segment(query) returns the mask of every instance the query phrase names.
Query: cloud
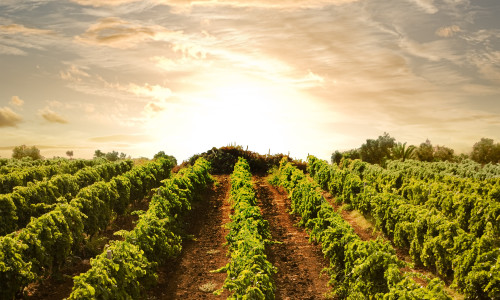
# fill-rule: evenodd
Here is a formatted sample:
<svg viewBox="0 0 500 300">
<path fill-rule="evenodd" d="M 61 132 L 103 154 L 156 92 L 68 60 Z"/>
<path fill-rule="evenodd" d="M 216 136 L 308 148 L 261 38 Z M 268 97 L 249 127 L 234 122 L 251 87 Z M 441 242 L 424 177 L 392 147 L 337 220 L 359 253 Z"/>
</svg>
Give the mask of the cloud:
<svg viewBox="0 0 500 300">
<path fill-rule="evenodd" d="M 412 55 L 426 59 L 433 62 L 437 62 L 443 60 L 448 60 L 459 64 L 463 63 L 463 58 L 461 54 L 457 54 L 457 50 L 453 46 L 448 40 L 438 40 L 430 42 L 424 43 L 420 43 L 415 41 L 408 38 L 402 38 L 400 41 L 400 47 L 408 53 Z"/>
<path fill-rule="evenodd" d="M 2 107 L 4 108 L 0 108 L 0 127 L 16 127 L 18 123 L 22 122 L 22 120 L 21 116 L 16 113 L 9 108 L 7 107 Z"/>
<path fill-rule="evenodd" d="M 21 49 L 9 46 L 3 45 L 0 44 L 0 54 L 13 55 L 27 55 L 27 53 Z"/>
<path fill-rule="evenodd" d="M 51 123 L 56 123 L 65 124 L 69 122 L 63 117 L 57 113 L 46 107 L 46 108 L 39 110 L 39 115 L 45 119 L 47 121 Z"/>
<path fill-rule="evenodd" d="M 90 75 L 89 74 L 78 67 L 74 65 L 72 65 L 65 71 L 60 71 L 60 77 L 65 80 L 80 82 L 82 81 L 82 77 L 90 77 Z"/>
<path fill-rule="evenodd" d="M 448 26 L 439 28 L 435 33 L 437 36 L 444 37 L 451 37 L 455 35 L 456 33 L 461 31 L 461 29 L 460 27 L 456 25 L 451 25 L 453 26 Z"/>
<path fill-rule="evenodd" d="M 428 14 L 434 14 L 438 12 L 438 8 L 434 5 L 434 0 L 409 0 L 412 2 L 417 5 Z"/>
<path fill-rule="evenodd" d="M 70 0 L 73 2 L 81 5 L 88 6 L 100 7 L 107 6 L 115 6 L 141 1 L 139 0 Z"/>
<path fill-rule="evenodd" d="M 203 5 L 206 6 L 228 5 L 233 6 L 256 7 L 283 8 L 296 8 L 319 7 L 329 5 L 340 5 L 360 1 L 358 0 L 283 0 L 279 1 L 269 0 L 193 0 L 154 0 L 150 2 L 158 5 L 181 6 Z M 73 2 L 83 5 L 97 7 L 111 6 L 116 6 L 142 1 L 140 0 L 70 0 Z"/>
<path fill-rule="evenodd" d="M 98 45 L 116 48 L 125 49 L 134 47 L 140 43 L 152 40 L 153 41 L 158 41 L 167 40 L 171 37 L 177 36 L 181 34 L 181 32 L 170 31 L 161 26 L 153 25 L 149 26 L 145 25 L 131 23 L 116 17 L 109 17 L 98 20 L 99 22 L 90 26 L 83 34 L 75 37 L 77 42 L 93 45 Z"/>
<path fill-rule="evenodd" d="M 12 24 L 8 25 L 1 25 L 0 28 L 0 33 L 7 34 L 13 34 L 34 35 L 50 35 L 55 33 L 51 30 L 47 30 L 34 28 L 29 28 L 24 26 L 24 25 L 15 24 Z"/>
<path fill-rule="evenodd" d="M 21 99 L 17 96 L 13 96 L 10 103 L 15 106 L 23 106 L 24 102 L 25 101 Z"/>
<path fill-rule="evenodd" d="M 480 30 L 464 37 L 465 40 L 469 42 L 470 45 L 474 45 L 475 47 L 467 52 L 467 62 L 477 68 L 478 72 L 486 79 L 496 83 L 500 82 L 500 51 L 495 51 L 495 44 L 500 41 L 500 30 Z"/>
<path fill-rule="evenodd" d="M 172 96 L 172 91 L 168 88 L 163 86 L 157 85 L 151 85 L 147 83 L 145 85 L 141 86 L 131 83 L 129 85 L 124 87 L 119 87 L 123 90 L 138 96 L 148 97 L 160 100 L 165 100 Z"/>
<path fill-rule="evenodd" d="M 150 119 L 155 117 L 160 113 L 166 111 L 167 107 L 167 102 L 165 101 L 151 101 L 147 103 L 147 104 L 144 108 L 143 112 L 142 112 L 146 119 Z"/>
</svg>

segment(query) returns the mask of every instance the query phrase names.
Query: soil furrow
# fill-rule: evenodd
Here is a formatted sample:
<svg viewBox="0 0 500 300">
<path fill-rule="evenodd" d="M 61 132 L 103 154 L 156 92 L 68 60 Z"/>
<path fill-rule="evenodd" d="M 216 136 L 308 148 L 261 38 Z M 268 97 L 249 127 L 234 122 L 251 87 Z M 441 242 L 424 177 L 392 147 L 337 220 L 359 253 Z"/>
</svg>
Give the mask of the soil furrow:
<svg viewBox="0 0 500 300">
<path fill-rule="evenodd" d="M 326 258 L 324 259 L 319 245 L 310 244 L 308 241 L 308 236 L 303 229 L 293 226 L 298 220 L 289 214 L 288 209 L 290 204 L 286 195 L 281 193 L 269 184 L 264 177 L 253 176 L 258 200 L 264 217 L 269 223 L 273 240 L 281 243 L 270 245 L 268 252 L 268 259 L 279 270 L 275 276 L 276 290 L 276 299 L 322 299 L 329 290 L 327 286 L 328 279 L 326 275 L 320 277 L 321 270 L 328 266 Z"/>
<path fill-rule="evenodd" d="M 160 268 L 158 274 L 158 284 L 148 292 L 148 299 L 226 299 L 229 293 L 225 292 L 220 296 L 215 296 L 212 292 L 222 287 L 226 273 L 209 273 L 223 266 L 228 263 L 227 249 L 224 245 L 227 232 L 223 225 L 229 222 L 230 207 L 227 201 L 229 195 L 230 181 L 227 175 L 214 176 L 219 183 L 205 195 L 204 199 L 194 204 L 193 208 L 186 218 L 186 233 L 194 237 L 184 242 L 181 255 Z"/>
</svg>

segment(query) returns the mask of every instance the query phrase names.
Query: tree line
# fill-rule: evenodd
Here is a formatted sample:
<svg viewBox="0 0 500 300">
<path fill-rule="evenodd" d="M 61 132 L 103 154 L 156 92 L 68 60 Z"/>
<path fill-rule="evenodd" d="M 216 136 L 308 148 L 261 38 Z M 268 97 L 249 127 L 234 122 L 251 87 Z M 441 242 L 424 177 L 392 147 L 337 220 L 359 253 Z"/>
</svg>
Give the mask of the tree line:
<svg viewBox="0 0 500 300">
<path fill-rule="evenodd" d="M 336 151 L 332 153 L 331 158 L 332 163 L 340 163 L 342 158 L 359 159 L 369 163 L 375 164 L 384 165 L 387 160 L 400 160 L 413 159 L 421 161 L 430 162 L 442 161 L 459 162 L 468 159 L 475 161 L 482 164 L 493 163 L 500 163 L 500 143 L 495 143 L 493 139 L 487 138 L 483 138 L 474 144 L 470 153 L 455 154 L 454 150 L 448 147 L 439 145 L 433 146 L 429 139 L 417 146 L 405 143 L 398 142 L 385 131 L 384 134 L 375 139 L 367 139 L 365 143 L 360 146 L 362 147 L 344 151 Z"/>
</svg>

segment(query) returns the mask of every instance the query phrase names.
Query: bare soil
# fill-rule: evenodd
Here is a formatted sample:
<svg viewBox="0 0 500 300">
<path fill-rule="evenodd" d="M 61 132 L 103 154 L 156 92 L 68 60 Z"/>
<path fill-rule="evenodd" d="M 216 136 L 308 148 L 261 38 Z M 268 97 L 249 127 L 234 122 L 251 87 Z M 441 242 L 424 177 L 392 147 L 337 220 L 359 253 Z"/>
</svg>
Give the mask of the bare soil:
<svg viewBox="0 0 500 300">
<path fill-rule="evenodd" d="M 219 183 L 204 195 L 203 199 L 195 204 L 186 219 L 186 232 L 194 237 L 184 242 L 181 255 L 160 268 L 158 275 L 158 284 L 148 292 L 148 299 L 226 299 L 229 294 L 226 290 L 221 296 L 214 295 L 213 291 L 221 288 L 226 277 L 226 273 L 214 273 L 210 272 L 227 264 L 229 260 L 227 256 L 227 249 L 224 245 L 227 231 L 223 225 L 229 223 L 230 207 L 228 203 L 230 183 L 228 175 L 213 176 Z"/>
<path fill-rule="evenodd" d="M 268 254 L 268 259 L 278 270 L 275 278 L 276 290 L 275 295 L 277 299 L 323 299 L 329 290 L 327 286 L 328 278 L 326 274 L 320 277 L 322 269 L 328 266 L 327 260 L 324 258 L 319 245 L 308 243 L 309 237 L 303 229 L 295 226 L 298 221 L 295 217 L 289 214 L 288 209 L 290 206 L 290 202 L 285 193 L 279 191 L 270 185 L 264 177 L 254 176 L 253 178 L 259 203 L 263 216 L 269 222 L 271 234 L 274 241 L 281 242 L 278 244 L 274 244 L 269 247 Z"/>
</svg>

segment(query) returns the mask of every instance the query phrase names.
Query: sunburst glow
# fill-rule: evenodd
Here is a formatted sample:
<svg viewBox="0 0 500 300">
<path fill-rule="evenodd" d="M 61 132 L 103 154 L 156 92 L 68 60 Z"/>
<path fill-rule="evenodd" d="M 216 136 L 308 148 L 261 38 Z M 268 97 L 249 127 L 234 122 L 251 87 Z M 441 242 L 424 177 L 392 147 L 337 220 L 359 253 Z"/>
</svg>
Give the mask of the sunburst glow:
<svg viewBox="0 0 500 300">
<path fill-rule="evenodd" d="M 429 139 L 435 144 L 446 145 L 459 152 L 467 152 L 482 137 L 499 139 L 500 111 L 499 24 L 500 1 L 486 0 L 476 3 L 466 0 L 442 1 L 325 0 L 311 1 L 187 1 L 92 0 L 52 1 L 19 0 L 0 2 L 0 65 L 2 69 L 0 96 L 0 155 L 7 158 L 15 145 L 38 145 L 45 157 L 62 156 L 68 150 L 74 150 L 75 157 L 91 158 L 95 149 L 106 151 L 116 150 L 135 156 L 151 156 L 162 149 L 182 160 L 211 148 L 237 143 L 259 152 L 289 152 L 301 159 L 311 152 L 327 160 L 333 151 L 359 147 L 365 140 L 388 132 L 397 139 L 415 145 Z"/>
</svg>

